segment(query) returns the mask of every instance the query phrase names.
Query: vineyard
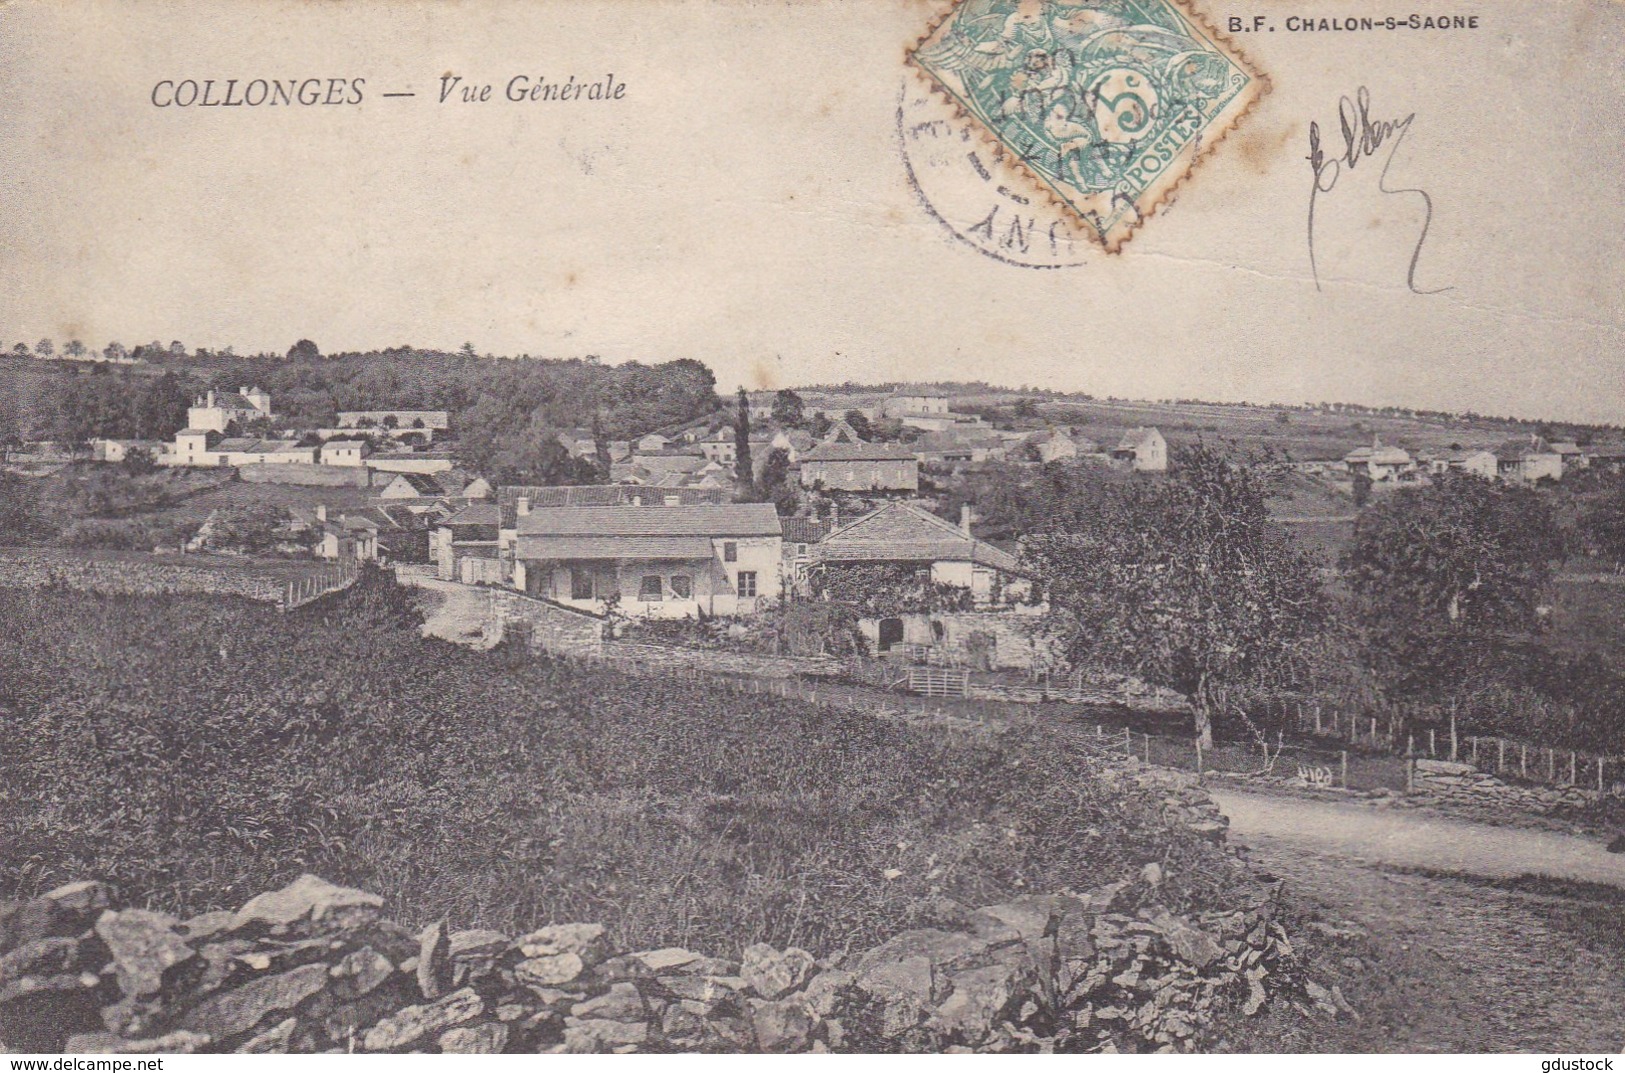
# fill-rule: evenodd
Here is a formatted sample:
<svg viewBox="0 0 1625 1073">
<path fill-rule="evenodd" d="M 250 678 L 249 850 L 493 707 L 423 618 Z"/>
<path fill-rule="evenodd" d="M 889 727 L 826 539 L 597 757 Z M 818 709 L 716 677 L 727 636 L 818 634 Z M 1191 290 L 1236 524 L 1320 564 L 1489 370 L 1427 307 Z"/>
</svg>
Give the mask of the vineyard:
<svg viewBox="0 0 1625 1073">
<path fill-rule="evenodd" d="M 734 952 L 757 940 L 829 951 L 878 940 L 916 922 L 936 895 L 975 905 L 1018 894 L 1111 882 L 1152 859 L 1169 865 L 1168 898 L 1176 904 L 1221 905 L 1237 873 L 1223 852 L 1162 818 L 1160 797 L 1112 784 L 1085 743 L 1044 738 L 1042 728 L 999 735 L 918 727 L 790 698 L 754 697 L 749 705 L 711 685 L 562 664 L 510 651 L 474 652 L 419 637 L 412 595 L 377 575 L 287 615 L 245 600 L 195 596 L 120 597 L 60 590 L 0 590 L 0 741 L 0 898 L 32 895 L 74 877 L 112 880 L 130 902 L 187 913 L 229 904 L 310 871 L 385 894 L 401 917 L 517 931 L 553 920 L 603 920 L 626 949 L 677 944 Z"/>
</svg>

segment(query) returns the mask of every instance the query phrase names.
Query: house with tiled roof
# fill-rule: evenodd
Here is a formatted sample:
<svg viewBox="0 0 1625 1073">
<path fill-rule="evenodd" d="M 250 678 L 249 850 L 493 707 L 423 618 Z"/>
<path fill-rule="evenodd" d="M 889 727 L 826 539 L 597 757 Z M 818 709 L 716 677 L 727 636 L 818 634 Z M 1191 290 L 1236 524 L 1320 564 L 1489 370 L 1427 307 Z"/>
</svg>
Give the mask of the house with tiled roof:
<svg viewBox="0 0 1625 1073">
<path fill-rule="evenodd" d="M 1014 555 L 971 534 L 968 507 L 963 512 L 958 526 L 913 503 L 891 503 L 832 531 L 821 540 L 808 546 L 809 569 L 858 563 L 884 563 L 910 566 L 936 585 L 948 585 L 969 590 L 974 604 L 985 605 L 1026 591 L 1025 572 Z"/>
<path fill-rule="evenodd" d="M 271 401 L 268 393 L 257 387 L 244 387 L 235 393 L 210 390 L 195 399 L 193 405 L 188 409 L 187 428 L 212 431 L 224 434 L 257 418 L 272 416 Z"/>
<path fill-rule="evenodd" d="M 1356 448 L 1345 455 L 1343 461 L 1350 473 L 1367 475 L 1373 482 L 1391 482 L 1415 468 L 1416 463 L 1410 453 L 1402 448 L 1382 445 L 1379 437 L 1374 437 L 1371 446 Z"/>
<path fill-rule="evenodd" d="M 497 584 L 503 582 L 503 567 L 500 551 L 500 530 L 501 510 L 497 503 L 489 501 L 472 502 L 441 520 L 430 537 L 430 558 L 436 564 L 438 576 L 444 580 L 456 580 L 468 584 L 486 583 Z"/>
<path fill-rule="evenodd" d="M 1542 479 L 1560 480 L 1563 473 L 1563 457 L 1541 436 L 1531 434 L 1526 438 L 1517 438 L 1506 441 L 1496 451 L 1498 474 L 1502 480 L 1521 483 L 1530 483 Z"/>
<path fill-rule="evenodd" d="M 1154 472 L 1164 472 L 1168 467 L 1168 445 L 1160 430 L 1154 427 L 1135 427 L 1124 432 L 1117 445 L 1111 452 L 1111 459 L 1116 463 L 1137 471 Z"/>
<path fill-rule="evenodd" d="M 516 502 L 512 585 L 527 593 L 586 610 L 603 610 L 612 605 L 625 614 L 665 618 L 750 614 L 779 598 L 782 536 L 778 515 L 771 504 L 733 504 L 635 506 L 536 507 Z"/>
<path fill-rule="evenodd" d="M 850 492 L 917 491 L 919 484 L 919 461 L 914 451 L 899 445 L 870 443 L 862 440 L 845 420 L 836 422 L 828 436 L 818 445 L 800 453 L 800 482 L 803 487 Z"/>
</svg>

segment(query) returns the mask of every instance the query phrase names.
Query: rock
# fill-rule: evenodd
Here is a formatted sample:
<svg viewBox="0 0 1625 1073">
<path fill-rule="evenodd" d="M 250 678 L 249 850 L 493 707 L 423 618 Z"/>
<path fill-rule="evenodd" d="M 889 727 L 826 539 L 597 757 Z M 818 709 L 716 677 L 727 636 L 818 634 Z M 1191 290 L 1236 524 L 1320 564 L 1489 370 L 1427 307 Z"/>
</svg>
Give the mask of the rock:
<svg viewBox="0 0 1625 1073">
<path fill-rule="evenodd" d="M 511 941 L 503 933 L 489 929 L 468 929 L 454 932 L 449 935 L 447 956 L 454 961 L 499 957 L 509 946 Z"/>
<path fill-rule="evenodd" d="M 1223 955 L 1223 950 L 1215 940 L 1204 931 L 1177 918 L 1164 908 L 1151 920 L 1161 932 L 1176 957 L 1200 970 L 1204 970 Z"/>
<path fill-rule="evenodd" d="M 607 993 L 573 1005 L 570 1012 L 572 1017 L 583 1020 L 603 1019 L 625 1021 L 644 1021 L 647 1016 L 646 1006 L 636 986 L 631 983 L 624 982 L 613 984 Z"/>
<path fill-rule="evenodd" d="M 372 991 L 389 978 L 396 970 L 388 959 L 368 945 L 346 955 L 328 971 L 331 977 L 343 983 L 347 998 L 355 998 Z"/>
<path fill-rule="evenodd" d="M 706 1008 L 703 1004 L 681 1001 L 669 1004 L 663 1013 L 661 1021 L 661 1033 L 670 1044 L 697 1046 L 704 1040 L 706 1029 Z"/>
<path fill-rule="evenodd" d="M 603 960 L 605 954 L 603 926 L 599 924 L 570 923 L 545 926 L 517 939 L 515 944 L 526 958 L 550 957 L 565 954 L 574 954 L 586 965 L 593 965 Z"/>
<path fill-rule="evenodd" d="M 211 1041 L 207 1035 L 182 1030 L 169 1033 L 153 1039 L 131 1040 L 107 1033 L 88 1033 L 69 1037 L 63 1049 L 68 1053 L 166 1054 L 171 1053 L 192 1054 L 210 1045 Z"/>
<path fill-rule="evenodd" d="M 506 1024 L 490 1022 L 474 1026 L 451 1028 L 441 1034 L 438 1041 L 441 1054 L 471 1054 L 482 1055 L 502 1053 L 507 1043 L 510 1030 Z"/>
<path fill-rule="evenodd" d="M 797 989 L 805 982 L 815 963 L 811 954 L 799 948 L 791 947 L 781 953 L 769 945 L 758 943 L 744 950 L 739 974 L 757 994 L 766 999 L 775 999 L 789 991 Z"/>
<path fill-rule="evenodd" d="M 298 1025 L 298 1020 L 294 1017 L 288 1017 L 272 1027 L 249 1039 L 237 1049 L 241 1053 L 287 1053 L 292 1036 Z"/>
<path fill-rule="evenodd" d="M 737 977 L 700 976 L 663 976 L 657 978 L 657 982 L 679 999 L 708 1003 L 732 996 L 745 986 L 744 979 Z"/>
<path fill-rule="evenodd" d="M 1606 848 L 1609 853 L 1625 853 L 1625 833 L 1621 833 L 1609 842 Z"/>
<path fill-rule="evenodd" d="M 1249 993 L 1242 1010 L 1244 1016 L 1252 1016 L 1259 1012 L 1267 1000 L 1268 996 L 1262 985 L 1263 971 L 1258 968 L 1253 968 L 1244 973 Z"/>
<path fill-rule="evenodd" d="M 485 1002 L 472 988 L 464 988 L 429 1004 L 406 1007 L 383 1019 L 366 1031 L 361 1042 L 366 1050 L 376 1052 L 402 1050 L 430 1035 L 436 1035 L 447 1029 L 476 1019 L 484 1012 Z"/>
<path fill-rule="evenodd" d="M 1140 876 L 1142 882 L 1153 888 L 1159 887 L 1164 879 L 1164 872 L 1162 866 L 1156 862 L 1147 863 L 1142 869 Z"/>
<path fill-rule="evenodd" d="M 95 925 L 95 932 L 107 946 L 116 969 L 119 985 L 124 994 L 133 998 L 154 995 L 160 990 L 172 969 L 193 961 L 195 955 L 190 945 L 172 930 L 178 922 L 168 915 L 140 909 L 131 909 L 120 912 L 104 912 Z"/>
<path fill-rule="evenodd" d="M 236 917 L 234 912 L 227 910 L 216 910 L 197 915 L 181 923 L 178 930 L 189 942 L 197 943 L 211 938 L 230 929 Z"/>
<path fill-rule="evenodd" d="M 816 1022 L 804 1005 L 793 1000 L 771 1001 L 758 999 L 751 1002 L 752 1025 L 758 1049 L 771 1053 L 792 1053 L 806 1051 L 810 1046 Z"/>
<path fill-rule="evenodd" d="M 874 964 L 856 974 L 854 986 L 872 997 L 880 1007 L 882 1016 L 882 1031 L 888 1036 L 900 1035 L 925 1019 L 933 1003 L 935 982 L 932 960 L 922 954 L 897 960 Z"/>
<path fill-rule="evenodd" d="M 383 903 L 382 897 L 360 890 L 334 885 L 308 872 L 280 890 L 258 895 L 242 906 L 235 915 L 232 924 L 234 930 L 257 924 L 266 926 L 291 925 L 305 920 L 322 921 L 336 915 L 349 922 L 374 918 Z"/>
<path fill-rule="evenodd" d="M 685 948 L 669 947 L 653 950 L 633 953 L 629 956 L 638 961 L 651 971 L 658 974 L 672 969 L 687 966 L 699 961 L 713 961 Z"/>
<path fill-rule="evenodd" d="M 425 999 L 433 1000 L 445 993 L 450 977 L 450 970 L 448 962 L 449 943 L 444 920 L 439 920 L 425 928 L 419 935 L 419 951 L 416 973 L 420 991 Z"/>
<path fill-rule="evenodd" d="M 235 988 L 214 994 L 184 1015 L 180 1023 L 183 1028 L 204 1033 L 222 1043 L 252 1030 L 271 1014 L 291 1011 L 324 987 L 328 980 L 328 966 L 319 963 L 302 966 L 285 973 L 251 980 Z"/>
<path fill-rule="evenodd" d="M 566 1053 L 598 1053 L 625 1048 L 633 1048 L 648 1041 L 648 1025 L 644 1023 L 630 1023 L 613 1020 L 584 1020 L 573 1018 L 566 1018 L 564 1036 Z"/>
<path fill-rule="evenodd" d="M 553 955 L 528 958 L 514 966 L 515 977 L 522 984 L 532 987 L 553 987 L 574 981 L 585 969 L 582 958 L 573 951 Z"/>
<path fill-rule="evenodd" d="M 1015 999 L 1036 981 L 1036 975 L 1029 966 L 1006 962 L 957 972 L 948 977 L 953 991 L 934 1013 L 931 1020 L 945 1032 L 972 1043 L 983 1039 L 1009 1011 Z"/>
</svg>

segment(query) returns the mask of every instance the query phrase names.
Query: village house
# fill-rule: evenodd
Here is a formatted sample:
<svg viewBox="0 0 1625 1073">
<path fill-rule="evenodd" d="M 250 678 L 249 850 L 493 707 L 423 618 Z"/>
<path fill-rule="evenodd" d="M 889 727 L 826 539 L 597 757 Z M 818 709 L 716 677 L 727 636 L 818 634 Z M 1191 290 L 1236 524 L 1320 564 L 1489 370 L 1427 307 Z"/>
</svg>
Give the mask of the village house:
<svg viewBox="0 0 1625 1073">
<path fill-rule="evenodd" d="M 1051 429 L 1039 430 L 1027 436 L 1023 442 L 1023 453 L 1035 457 L 1041 463 L 1049 463 L 1074 460 L 1082 453 L 1087 453 L 1063 429 Z M 1091 449 L 1093 444 L 1087 444 Z"/>
<path fill-rule="evenodd" d="M 1543 479 L 1560 480 L 1563 473 L 1563 458 L 1542 438 L 1533 434 L 1525 439 L 1509 439 L 1495 451 L 1499 475 L 1502 480 L 1521 483 L 1530 483 Z"/>
<path fill-rule="evenodd" d="M 452 469 L 455 465 L 455 457 L 447 450 L 425 450 L 391 449 L 366 454 L 365 465 L 372 471 L 386 473 L 405 473 L 436 474 Z M 328 440 L 328 444 L 339 443 L 366 442 L 340 439 Z M 333 464 L 351 464 L 347 463 L 328 463 Z"/>
<path fill-rule="evenodd" d="M 1168 445 L 1160 430 L 1154 427 L 1136 427 L 1126 431 L 1110 454 L 1112 461 L 1137 471 L 1150 472 L 1165 472 L 1168 467 Z"/>
<path fill-rule="evenodd" d="M 899 393 L 886 398 L 882 404 L 882 412 L 885 417 L 899 419 L 909 416 L 937 416 L 950 414 L 950 400 L 946 395 L 928 392 L 918 393 Z"/>
<path fill-rule="evenodd" d="M 1344 464 L 1351 474 L 1364 474 L 1375 483 L 1392 482 L 1415 467 L 1415 463 L 1410 453 L 1399 447 L 1384 446 L 1378 437 L 1374 437 L 1372 445 L 1368 447 L 1359 447 L 1344 455 Z"/>
<path fill-rule="evenodd" d="M 1436 474 L 1448 472 L 1460 472 L 1469 474 L 1493 481 L 1498 475 L 1498 461 L 1495 454 L 1487 449 L 1469 449 L 1452 450 L 1429 460 L 1429 472 Z"/>
<path fill-rule="evenodd" d="M 504 575 L 500 552 L 500 508 L 495 502 L 483 501 L 470 503 L 441 521 L 431 536 L 430 556 L 437 568 L 437 576 L 444 580 L 455 580 L 467 584 L 504 584 Z"/>
<path fill-rule="evenodd" d="M 1587 466 L 1589 461 L 1585 449 L 1573 440 L 1562 440 L 1560 441 L 1551 441 L 1549 445 L 1551 450 L 1560 456 L 1564 473 Z"/>
<path fill-rule="evenodd" d="M 320 461 L 322 465 L 358 467 L 365 466 L 367 457 L 371 454 L 371 447 L 367 440 L 353 439 L 332 439 L 323 444 L 320 451 Z"/>
<path fill-rule="evenodd" d="M 206 430 L 226 434 L 258 418 L 273 417 L 269 393 L 257 387 L 243 387 L 235 394 L 218 392 L 212 389 L 194 400 L 194 404 L 188 409 L 187 429 Z"/>
<path fill-rule="evenodd" d="M 810 568 L 847 563 L 887 563 L 908 565 L 935 584 L 967 589 L 974 603 L 981 606 L 1018 598 L 1030 588 L 1014 555 L 971 535 L 968 505 L 962 511 L 960 524 L 956 525 L 912 503 L 893 502 L 837 528 L 806 548 Z"/>
<path fill-rule="evenodd" d="M 898 445 L 868 443 L 860 440 L 843 420 L 822 443 L 800 455 L 800 482 L 804 487 L 847 492 L 917 491 L 919 484 L 919 460 L 910 448 Z"/>
<path fill-rule="evenodd" d="M 782 538 L 778 515 L 771 504 L 724 504 L 687 506 L 535 507 L 523 498 L 516 501 L 513 586 L 527 593 L 586 610 L 600 610 L 611 603 L 627 614 L 666 618 L 751 614 L 780 597 Z"/>
</svg>

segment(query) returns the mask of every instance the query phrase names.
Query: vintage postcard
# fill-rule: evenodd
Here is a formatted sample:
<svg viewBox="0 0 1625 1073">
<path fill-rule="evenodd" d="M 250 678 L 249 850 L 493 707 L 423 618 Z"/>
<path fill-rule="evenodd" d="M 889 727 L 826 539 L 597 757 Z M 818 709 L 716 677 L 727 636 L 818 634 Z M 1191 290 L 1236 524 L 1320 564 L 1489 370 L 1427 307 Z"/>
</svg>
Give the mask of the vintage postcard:
<svg viewBox="0 0 1625 1073">
<path fill-rule="evenodd" d="M 1475 0 L 0 0 L 0 1046 L 17 1068 L 161 1070 L 240 1056 L 559 1055 L 1020 1054 L 1507 1055 L 1507 1067 L 1603 1071 L 1625 1044 L 1625 414 L 1625 2 Z"/>
</svg>

